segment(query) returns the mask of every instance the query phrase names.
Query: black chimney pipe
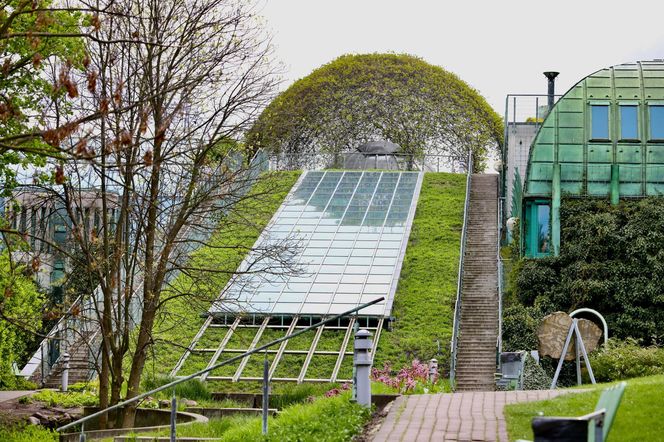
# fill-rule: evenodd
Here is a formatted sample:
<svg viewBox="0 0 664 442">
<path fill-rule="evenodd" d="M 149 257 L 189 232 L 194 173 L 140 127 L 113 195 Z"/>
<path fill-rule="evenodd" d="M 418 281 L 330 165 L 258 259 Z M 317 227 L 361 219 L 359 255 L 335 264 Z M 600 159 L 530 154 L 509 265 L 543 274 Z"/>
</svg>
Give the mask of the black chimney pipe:
<svg viewBox="0 0 664 442">
<path fill-rule="evenodd" d="M 548 80 L 548 110 L 551 111 L 553 107 L 555 99 L 555 79 L 559 74 L 559 72 L 552 71 L 548 71 L 543 73 Z"/>
</svg>

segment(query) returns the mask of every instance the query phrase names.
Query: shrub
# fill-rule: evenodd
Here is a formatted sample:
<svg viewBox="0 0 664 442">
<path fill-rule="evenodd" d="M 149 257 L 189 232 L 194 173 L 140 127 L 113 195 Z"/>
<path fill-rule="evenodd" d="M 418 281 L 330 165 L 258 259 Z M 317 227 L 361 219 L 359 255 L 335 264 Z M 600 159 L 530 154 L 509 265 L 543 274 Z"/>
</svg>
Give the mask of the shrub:
<svg viewBox="0 0 664 442">
<path fill-rule="evenodd" d="M 545 390 L 550 388 L 552 379 L 546 372 L 542 366 L 538 364 L 530 354 L 526 354 L 524 367 L 523 390 Z"/>
<path fill-rule="evenodd" d="M 295 442 L 306 441 L 339 442 L 351 441 L 355 435 L 359 434 L 371 415 L 370 409 L 364 407 L 350 400 L 350 392 L 346 391 L 331 397 L 320 397 L 314 400 L 290 406 L 284 409 L 275 417 L 269 416 L 268 421 L 269 430 L 267 437 L 262 435 L 262 419 L 246 416 L 235 416 L 213 419 L 206 423 L 195 423 L 177 428 L 177 437 L 190 437 L 201 438 L 205 437 L 220 438 L 227 442 L 240 441 L 264 441 Z M 168 432 L 161 432 L 163 436 Z"/>
<path fill-rule="evenodd" d="M 590 355 L 591 366 L 595 377 L 598 382 L 606 382 L 658 374 L 664 374 L 664 348 L 659 348 L 654 346 L 644 347 L 639 346 L 638 340 L 630 339 L 623 341 L 616 339 L 610 339 L 607 345 L 598 351 Z"/>
<path fill-rule="evenodd" d="M 43 402 L 52 407 L 75 408 L 85 406 L 95 406 L 99 403 L 97 393 L 92 391 L 76 392 L 66 392 L 66 393 L 50 390 L 42 390 L 32 396 L 32 400 Z"/>
<path fill-rule="evenodd" d="M 59 439 L 58 433 L 52 430 L 39 426 L 28 425 L 30 426 L 15 428 L 0 428 L 0 440 L 7 442 L 32 442 L 36 441 L 43 442 L 57 442 Z"/>
<path fill-rule="evenodd" d="M 341 388 L 338 383 L 326 384 L 316 384 L 312 383 L 300 384 L 284 384 L 276 384 L 273 389 L 274 396 L 270 398 L 270 406 L 274 408 L 283 409 L 291 405 L 305 402 L 313 398 L 326 395 L 329 390 Z"/>
<path fill-rule="evenodd" d="M 429 369 L 428 365 L 421 362 L 415 358 L 410 366 L 406 366 L 397 371 L 393 376 L 394 371 L 389 363 L 385 363 L 382 369 L 376 368 L 372 368 L 371 373 L 371 379 L 376 382 L 383 383 L 395 391 L 401 394 L 424 393 L 434 393 L 446 389 L 446 384 L 438 384 L 438 375 L 431 382 L 428 375 Z"/>
<path fill-rule="evenodd" d="M 265 440 L 261 434 L 261 419 L 255 419 L 244 425 L 232 428 L 223 435 L 225 441 L 270 440 L 283 442 L 294 441 L 316 441 L 337 442 L 350 441 L 356 434 L 360 433 L 364 424 L 368 421 L 371 413 L 369 409 L 350 401 L 350 393 L 346 392 L 337 396 L 320 398 L 310 403 L 298 404 L 287 408 L 281 412 L 277 418 L 270 419 L 269 428 L 269 436 Z"/>
<path fill-rule="evenodd" d="M 561 207 L 561 256 L 539 259 L 524 259 L 515 265 L 508 285 L 513 299 L 517 299 L 527 307 L 538 306 L 544 314 L 556 311 L 570 311 L 580 307 L 594 308 L 604 315 L 614 336 L 623 339 L 630 337 L 638 339 L 647 344 L 658 343 L 664 336 L 664 227 L 664 205 L 660 196 L 623 202 L 616 206 L 610 206 L 606 200 L 590 199 L 565 199 Z"/>
<path fill-rule="evenodd" d="M 11 264 L 7 250 L 0 252 L 0 309 L 4 315 L 0 323 L 0 390 L 12 390 L 26 388 L 22 378 L 15 376 L 12 364 L 18 363 L 21 358 L 25 356 L 27 342 L 34 338 L 34 335 L 18 324 L 28 324 L 36 330 L 40 328 L 43 302 L 43 296 L 38 292 L 35 284 L 30 277 L 24 275 L 28 270 L 23 266 Z"/>
<path fill-rule="evenodd" d="M 526 307 L 516 302 L 515 304 L 506 308 L 503 313 L 503 324 L 502 328 L 503 338 L 503 351 L 511 352 L 516 351 L 537 349 L 538 345 L 537 331 L 542 315 L 540 311 L 534 307 Z"/>
<path fill-rule="evenodd" d="M 191 380 L 181 383 L 175 386 L 175 393 L 177 397 L 190 399 L 193 400 L 211 400 L 211 394 L 206 385 L 198 379 L 191 379 Z M 155 377 L 150 377 L 146 378 L 142 381 L 143 389 L 149 391 L 167 384 L 175 380 L 174 378 L 163 376 L 159 376 Z M 170 397 L 172 393 L 171 389 L 161 391 L 163 396 Z"/>
</svg>

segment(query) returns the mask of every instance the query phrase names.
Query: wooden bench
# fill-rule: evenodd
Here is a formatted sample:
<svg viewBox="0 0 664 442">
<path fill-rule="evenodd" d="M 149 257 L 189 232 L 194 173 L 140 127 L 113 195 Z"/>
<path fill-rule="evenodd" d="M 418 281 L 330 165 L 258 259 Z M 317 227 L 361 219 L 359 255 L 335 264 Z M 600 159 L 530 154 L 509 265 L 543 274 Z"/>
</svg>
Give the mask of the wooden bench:
<svg viewBox="0 0 664 442">
<path fill-rule="evenodd" d="M 614 386 L 603 390 L 593 413 L 578 417 L 535 417 L 532 421 L 532 426 L 535 442 L 571 442 L 584 441 L 602 442 L 606 439 L 611 427 L 626 386 L 625 381 Z"/>
</svg>

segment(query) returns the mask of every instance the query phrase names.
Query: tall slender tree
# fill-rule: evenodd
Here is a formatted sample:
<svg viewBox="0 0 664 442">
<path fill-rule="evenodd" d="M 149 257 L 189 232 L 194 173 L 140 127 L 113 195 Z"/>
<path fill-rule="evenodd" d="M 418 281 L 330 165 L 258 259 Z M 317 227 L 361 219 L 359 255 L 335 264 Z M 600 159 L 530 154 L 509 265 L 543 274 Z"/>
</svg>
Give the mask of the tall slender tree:
<svg viewBox="0 0 664 442">
<path fill-rule="evenodd" d="M 245 197 L 256 176 L 247 159 L 247 153 L 238 140 L 271 97 L 277 80 L 270 59 L 269 37 L 263 30 L 253 2 L 241 0 L 109 0 L 94 7 L 110 12 L 104 17 L 97 16 L 84 28 L 87 59 L 82 75 L 64 65 L 59 77 L 71 82 L 79 97 L 71 108 L 76 122 L 49 132 L 43 137 L 55 149 L 70 152 L 70 156 L 49 160 L 46 170 L 55 170 L 55 185 L 39 182 L 38 188 L 65 210 L 70 223 L 69 236 L 78 253 L 62 250 L 100 282 L 96 290 L 99 302 L 93 306 L 101 344 L 100 381 L 100 406 L 119 402 L 123 383 L 127 385 L 126 398 L 136 397 L 153 335 L 153 328 L 166 302 L 179 296 L 197 296 L 201 293 L 174 293 L 167 283 L 178 271 L 200 274 L 229 271 L 222 263 L 206 262 L 204 268 L 192 269 L 186 258 L 194 245 L 206 244 L 209 234 Z M 289 244 L 283 242 L 259 254 L 266 262 L 253 266 L 251 271 L 289 271 Z M 136 405 L 125 408 L 122 425 L 132 426 Z M 203 294 L 209 303 L 220 294 Z M 250 198 L 262 198 L 254 192 Z"/>
</svg>

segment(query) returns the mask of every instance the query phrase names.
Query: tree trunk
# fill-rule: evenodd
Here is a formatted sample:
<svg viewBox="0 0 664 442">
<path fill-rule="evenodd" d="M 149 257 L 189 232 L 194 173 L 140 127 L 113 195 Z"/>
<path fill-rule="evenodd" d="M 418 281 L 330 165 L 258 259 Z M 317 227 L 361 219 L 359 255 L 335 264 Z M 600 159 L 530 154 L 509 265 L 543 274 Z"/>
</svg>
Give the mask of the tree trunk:
<svg viewBox="0 0 664 442">
<path fill-rule="evenodd" d="M 109 363 L 107 353 L 103 348 L 103 344 L 102 342 L 101 363 L 101 370 L 99 376 L 99 405 L 100 409 L 106 409 L 109 405 Z M 106 429 L 108 422 L 108 414 L 104 414 L 100 416 L 99 423 L 99 429 Z"/>
<path fill-rule="evenodd" d="M 136 349 L 134 356 L 132 360 L 131 368 L 127 384 L 127 392 L 126 399 L 130 399 L 137 396 L 140 390 L 140 379 L 145 363 L 147 352 L 147 347 L 149 343 L 155 315 L 155 308 L 149 308 L 144 311 L 140 326 Z M 135 418 L 136 403 L 133 403 L 123 409 L 123 420 L 122 424 L 123 428 L 128 428 L 133 426 Z"/>
</svg>

